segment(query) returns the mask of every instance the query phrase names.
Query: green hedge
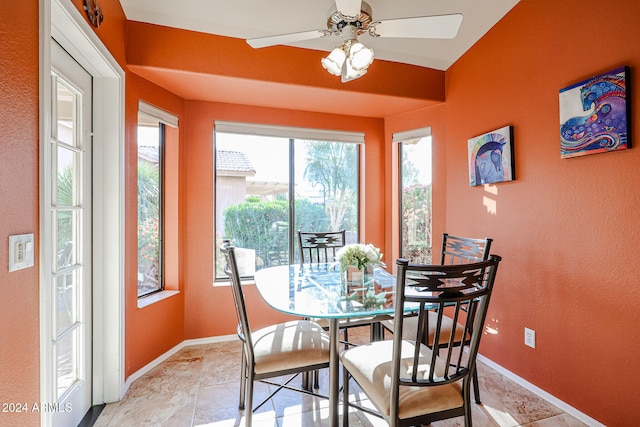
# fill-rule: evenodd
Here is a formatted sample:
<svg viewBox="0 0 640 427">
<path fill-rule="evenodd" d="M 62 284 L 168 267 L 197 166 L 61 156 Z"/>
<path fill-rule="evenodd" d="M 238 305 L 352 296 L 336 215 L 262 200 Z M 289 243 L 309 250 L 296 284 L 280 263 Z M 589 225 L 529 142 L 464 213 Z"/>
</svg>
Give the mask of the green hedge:
<svg viewBox="0 0 640 427">
<path fill-rule="evenodd" d="M 224 210 L 224 237 L 232 240 L 235 246 L 255 249 L 257 258 L 265 265 L 288 262 L 288 220 L 289 214 L 288 201 L 281 200 L 261 202 L 252 200 L 246 202 L 230 206 Z M 322 206 L 315 205 L 308 200 L 304 199 L 295 201 L 296 228 L 312 231 L 323 231 L 327 229 L 329 220 Z"/>
</svg>

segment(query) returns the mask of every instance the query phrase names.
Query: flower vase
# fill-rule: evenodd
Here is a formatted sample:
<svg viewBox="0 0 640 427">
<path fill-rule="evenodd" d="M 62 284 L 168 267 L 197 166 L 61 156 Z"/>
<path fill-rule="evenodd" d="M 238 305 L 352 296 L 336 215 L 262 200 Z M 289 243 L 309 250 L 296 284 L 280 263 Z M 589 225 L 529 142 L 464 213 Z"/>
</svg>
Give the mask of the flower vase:
<svg viewBox="0 0 640 427">
<path fill-rule="evenodd" d="M 348 292 L 363 288 L 365 283 L 365 269 L 359 269 L 355 266 L 348 266 L 342 273 L 342 281 L 346 286 Z"/>
<path fill-rule="evenodd" d="M 373 287 L 374 283 L 374 266 L 372 265 L 367 265 L 363 270 L 363 283 L 364 287 L 368 288 Z"/>
</svg>

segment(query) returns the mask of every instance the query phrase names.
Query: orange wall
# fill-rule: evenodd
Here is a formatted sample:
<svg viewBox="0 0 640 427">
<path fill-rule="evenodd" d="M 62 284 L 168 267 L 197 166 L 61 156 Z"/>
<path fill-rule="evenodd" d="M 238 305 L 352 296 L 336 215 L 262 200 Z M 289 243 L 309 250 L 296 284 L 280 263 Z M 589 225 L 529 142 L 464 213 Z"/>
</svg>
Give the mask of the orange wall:
<svg viewBox="0 0 640 427">
<path fill-rule="evenodd" d="M 637 425 L 639 419 L 638 370 L 633 367 L 640 351 L 639 278 L 633 267 L 634 250 L 640 237 L 640 225 L 636 219 L 640 206 L 640 153 L 639 149 L 560 160 L 558 92 L 561 88 L 623 65 L 630 66 L 632 125 L 638 123 L 638 71 L 640 67 L 640 47 L 637 34 L 640 7 L 635 0 L 621 0 L 605 4 L 594 0 L 558 2 L 523 0 L 446 73 L 446 106 L 427 110 L 421 118 L 415 114 L 387 119 L 387 129 L 411 123 L 415 127 L 431 125 L 445 137 L 434 136 L 435 161 L 441 171 L 435 173 L 434 185 L 445 184 L 444 230 L 457 234 L 494 237 L 493 252 L 503 256 L 487 322 L 498 334 L 485 335 L 480 353 L 604 424 L 614 426 Z M 513 125 L 516 181 L 485 187 L 468 187 L 467 139 L 506 125 Z M 523 345 L 524 326 L 536 330 L 537 349 L 531 349 Z M 631 140 L 640 143 L 638 130 L 632 126 Z"/>
<path fill-rule="evenodd" d="M 13 234 L 34 233 L 37 249 L 39 220 L 38 207 L 38 147 L 39 141 L 38 108 L 38 1 L 32 0 L 3 6 L 0 15 L 0 40 L 3 40 L 0 58 L 0 311 L 2 318 L 0 325 L 0 394 L 2 402 L 39 402 L 39 285 L 38 252 L 35 253 L 35 267 L 8 273 L 8 236 Z M 38 425 L 39 413 L 6 413 L 0 413 L 0 425 Z M 25 56 L 25 51 L 34 53 Z"/>
<path fill-rule="evenodd" d="M 179 222 L 184 212 L 180 187 L 182 179 L 181 172 L 175 170 L 176 156 L 181 156 L 180 150 L 185 146 L 180 143 L 184 120 L 182 99 L 131 73 L 127 73 L 126 89 L 125 184 L 126 188 L 125 215 L 125 252 L 133 255 L 125 257 L 125 370 L 127 376 L 135 372 L 157 357 L 169 350 L 184 340 L 184 302 L 185 288 L 182 278 L 182 264 L 179 249 L 183 245 L 180 236 L 183 225 Z M 165 110 L 177 116 L 179 120 L 178 132 L 169 128 L 166 133 L 167 157 L 169 169 L 165 179 L 165 191 L 168 197 L 165 204 L 167 225 L 170 229 L 165 230 L 166 257 L 170 260 L 165 265 L 165 289 L 180 290 L 179 294 L 142 308 L 137 307 L 137 145 L 138 100 L 143 100 L 148 103 Z"/>
<path fill-rule="evenodd" d="M 441 102 L 443 98 L 443 71 L 380 60 L 367 73 L 367 79 L 359 79 L 345 85 L 327 73 L 318 63 L 322 55 L 319 51 L 282 46 L 274 46 L 267 49 L 253 49 L 242 39 L 225 37 L 132 21 L 128 24 L 127 59 L 130 64 L 136 66 L 188 71 L 186 78 L 204 74 L 299 86 L 298 91 L 305 87 L 328 88 L 350 94 L 366 93 Z M 421 85 L 413 85 L 414 81 L 422 81 Z M 208 88 L 202 87 L 200 92 L 206 92 Z M 403 75 L 401 79 L 394 78 L 399 74 Z"/>
<path fill-rule="evenodd" d="M 198 101 L 186 101 L 186 158 L 183 164 L 187 174 L 186 191 L 187 214 L 186 218 L 185 273 L 186 292 L 185 311 L 186 338 L 195 338 L 211 336 L 235 334 L 237 322 L 229 287 L 213 287 L 214 273 L 214 245 L 213 214 L 214 202 L 213 179 L 214 175 L 213 150 L 213 120 L 221 120 L 291 126 L 365 132 L 365 181 L 363 205 L 367 207 L 367 219 L 361 230 L 361 238 L 380 246 L 384 245 L 384 201 L 378 190 L 384 186 L 383 120 L 327 114 L 312 113 Z M 249 287 L 247 301 L 253 306 L 252 327 L 285 318 L 268 308 L 254 289 Z"/>
</svg>

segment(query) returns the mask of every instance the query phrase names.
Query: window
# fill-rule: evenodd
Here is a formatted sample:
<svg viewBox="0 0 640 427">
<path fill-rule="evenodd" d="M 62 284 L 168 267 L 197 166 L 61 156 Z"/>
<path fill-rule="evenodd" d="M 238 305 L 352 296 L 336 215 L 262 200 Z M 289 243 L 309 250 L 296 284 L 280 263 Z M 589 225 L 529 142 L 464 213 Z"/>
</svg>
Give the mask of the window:
<svg viewBox="0 0 640 427">
<path fill-rule="evenodd" d="M 359 194 L 359 143 L 353 143 L 363 141 L 363 134 L 328 132 L 305 129 L 261 126 L 221 122 L 216 122 L 215 143 L 215 186 L 216 278 L 226 278 L 223 269 L 224 264 L 218 249 L 223 239 L 230 239 L 237 248 L 238 266 L 242 276 L 249 277 L 257 270 L 268 266 L 294 263 L 298 261 L 297 230 L 314 231 L 329 231 L 345 229 L 348 242 L 358 242 Z"/>
<path fill-rule="evenodd" d="M 141 101 L 139 106 L 137 136 L 138 150 L 138 270 L 138 297 L 142 297 L 164 289 L 164 249 L 163 245 L 165 224 L 164 217 L 165 147 L 165 134 L 166 124 L 177 128 L 177 118 L 167 113 Z"/>
<path fill-rule="evenodd" d="M 139 111 L 137 136 L 138 144 L 138 297 L 163 289 L 162 270 L 162 230 L 163 221 L 162 202 L 163 162 L 163 144 L 164 125 L 154 118 Z"/>
<path fill-rule="evenodd" d="M 424 128 L 392 135 L 394 142 L 398 142 L 399 153 L 400 191 L 400 230 L 401 242 L 400 255 L 411 262 L 418 263 L 432 263 L 432 238 L 431 227 L 432 209 L 431 205 L 432 185 L 432 178 L 431 171 L 432 165 L 430 128 Z"/>
</svg>

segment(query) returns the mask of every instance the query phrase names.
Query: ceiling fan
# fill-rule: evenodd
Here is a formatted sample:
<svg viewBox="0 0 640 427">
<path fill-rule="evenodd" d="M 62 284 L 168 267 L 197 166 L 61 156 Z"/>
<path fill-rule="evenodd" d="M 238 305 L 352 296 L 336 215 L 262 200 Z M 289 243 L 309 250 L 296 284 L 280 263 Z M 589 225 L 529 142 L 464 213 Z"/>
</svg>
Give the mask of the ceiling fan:
<svg viewBox="0 0 640 427">
<path fill-rule="evenodd" d="M 335 0 L 335 4 L 330 8 L 327 21 L 327 29 L 323 29 L 247 39 L 247 43 L 254 48 L 259 48 L 308 40 L 336 35 L 345 40 L 326 57 L 322 59 L 322 65 L 330 73 L 337 76 L 341 76 L 343 83 L 363 76 L 372 62 L 374 57 L 373 50 L 366 47 L 358 41 L 358 36 L 367 33 L 373 37 L 420 38 L 450 39 L 455 37 L 462 21 L 462 14 L 454 14 L 400 18 L 378 21 L 373 21 L 371 6 L 363 0 Z"/>
</svg>

